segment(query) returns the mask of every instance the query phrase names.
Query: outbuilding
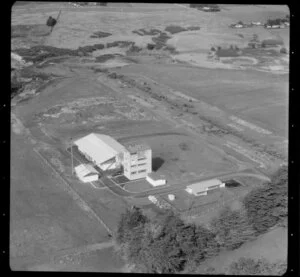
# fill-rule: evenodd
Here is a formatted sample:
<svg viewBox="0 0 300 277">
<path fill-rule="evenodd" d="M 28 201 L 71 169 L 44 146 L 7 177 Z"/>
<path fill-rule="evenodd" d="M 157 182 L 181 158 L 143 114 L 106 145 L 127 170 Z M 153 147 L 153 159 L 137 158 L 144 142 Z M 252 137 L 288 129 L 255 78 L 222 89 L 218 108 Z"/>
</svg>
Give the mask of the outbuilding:
<svg viewBox="0 0 300 277">
<path fill-rule="evenodd" d="M 212 180 L 208 180 L 192 184 L 186 187 L 188 188 L 184 189 L 189 193 L 195 195 L 195 196 L 206 195 L 209 190 L 212 190 L 217 188 L 221 188 L 225 187 L 225 183 L 218 179 L 210 179 Z"/>
<path fill-rule="evenodd" d="M 149 173 L 146 177 L 146 179 L 151 185 L 156 187 L 157 186 L 165 185 L 166 183 L 166 179 L 162 176 L 154 172 Z"/>
<path fill-rule="evenodd" d="M 81 164 L 75 167 L 75 171 L 77 176 L 81 181 L 85 183 L 90 182 L 97 181 L 99 178 L 99 174 L 98 172 L 92 165 L 88 164 Z"/>
</svg>

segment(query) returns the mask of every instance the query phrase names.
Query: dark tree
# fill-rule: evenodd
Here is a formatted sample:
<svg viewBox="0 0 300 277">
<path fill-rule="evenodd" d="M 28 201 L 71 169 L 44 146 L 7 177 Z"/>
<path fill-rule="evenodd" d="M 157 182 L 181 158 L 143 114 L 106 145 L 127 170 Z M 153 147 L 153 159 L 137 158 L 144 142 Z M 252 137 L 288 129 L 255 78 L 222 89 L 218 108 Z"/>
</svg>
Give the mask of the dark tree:
<svg viewBox="0 0 300 277">
<path fill-rule="evenodd" d="M 271 182 L 266 184 L 262 187 L 252 190 L 244 199 L 244 203 L 249 221 L 253 226 L 257 233 L 263 233 L 272 227 L 286 218 L 287 214 L 287 177 L 288 171 L 286 165 L 277 171 L 272 178 Z"/>
</svg>

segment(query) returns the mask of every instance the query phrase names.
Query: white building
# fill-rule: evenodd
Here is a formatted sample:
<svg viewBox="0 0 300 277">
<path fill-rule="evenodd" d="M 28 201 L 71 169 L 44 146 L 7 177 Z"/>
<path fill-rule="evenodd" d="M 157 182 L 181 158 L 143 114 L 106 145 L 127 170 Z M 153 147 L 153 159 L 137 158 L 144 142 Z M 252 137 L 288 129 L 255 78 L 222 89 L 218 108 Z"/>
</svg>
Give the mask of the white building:
<svg viewBox="0 0 300 277">
<path fill-rule="evenodd" d="M 109 136 L 101 134 L 92 133 L 84 137 L 75 141 L 74 143 L 78 148 L 81 153 L 89 160 L 91 161 L 103 170 L 111 169 L 115 169 L 121 165 L 122 156 L 125 150 L 126 151 L 125 147 Z"/>
<path fill-rule="evenodd" d="M 78 148 L 78 149 L 88 160 L 92 162 L 104 171 L 123 167 L 124 172 L 123 173 L 129 180 L 133 180 L 146 177 L 152 170 L 152 152 L 150 147 L 144 144 L 134 145 L 129 144 L 126 147 L 111 137 L 103 134 L 98 134 L 92 133 L 73 142 Z"/>
<path fill-rule="evenodd" d="M 155 186 L 165 185 L 166 183 L 166 178 L 165 180 L 164 176 L 159 175 L 154 172 L 149 173 L 146 177 L 146 179 L 151 185 L 157 187 Z"/>
<path fill-rule="evenodd" d="M 262 23 L 258 21 L 259 22 L 251 22 L 252 25 L 261 26 L 262 24 Z"/>
<path fill-rule="evenodd" d="M 202 181 L 204 182 L 195 183 L 190 185 L 185 189 L 187 192 L 196 196 L 203 195 L 207 195 L 207 191 L 214 189 L 219 188 L 225 187 L 225 183 L 223 183 L 218 179 L 210 179 L 212 180 Z"/>
<path fill-rule="evenodd" d="M 169 193 L 168 198 L 170 201 L 174 201 L 175 199 L 175 195 L 171 194 L 170 195 Z"/>
<path fill-rule="evenodd" d="M 76 165 L 75 170 L 76 174 L 79 179 L 84 183 L 89 182 L 97 181 L 99 178 L 99 174 L 98 172 L 92 165 L 88 164 L 81 164 L 77 166 Z"/>
<path fill-rule="evenodd" d="M 127 144 L 126 146 L 126 150 L 124 153 L 123 160 L 124 176 L 126 176 L 129 180 L 133 180 L 137 179 L 144 178 L 150 173 L 152 172 L 152 153 L 151 149 L 148 145 L 144 144 L 136 144 L 138 145 Z"/>
</svg>

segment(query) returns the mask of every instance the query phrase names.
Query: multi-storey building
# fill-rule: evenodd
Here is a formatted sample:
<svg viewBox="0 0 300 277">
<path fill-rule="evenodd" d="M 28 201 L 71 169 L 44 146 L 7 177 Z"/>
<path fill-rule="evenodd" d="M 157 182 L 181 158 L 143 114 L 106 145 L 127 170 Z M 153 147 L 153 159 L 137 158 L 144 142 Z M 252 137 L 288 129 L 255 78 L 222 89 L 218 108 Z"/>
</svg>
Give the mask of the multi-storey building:
<svg viewBox="0 0 300 277">
<path fill-rule="evenodd" d="M 152 170 L 152 153 L 151 149 L 148 145 L 144 144 L 139 144 L 137 145 L 127 145 L 126 147 L 127 151 L 124 152 L 123 162 L 122 162 L 124 170 L 124 176 L 126 176 L 129 180 L 133 180 L 141 178 L 145 178 Z"/>
</svg>

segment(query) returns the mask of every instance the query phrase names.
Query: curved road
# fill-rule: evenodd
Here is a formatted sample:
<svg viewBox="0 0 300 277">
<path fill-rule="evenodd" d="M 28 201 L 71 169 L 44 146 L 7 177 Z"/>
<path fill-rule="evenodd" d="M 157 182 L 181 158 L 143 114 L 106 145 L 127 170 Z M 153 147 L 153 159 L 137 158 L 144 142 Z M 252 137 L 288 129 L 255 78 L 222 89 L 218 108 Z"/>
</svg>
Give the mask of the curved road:
<svg viewBox="0 0 300 277">
<path fill-rule="evenodd" d="M 216 175 L 209 177 L 205 177 L 197 179 L 192 181 L 179 183 L 178 184 L 174 184 L 170 186 L 165 186 L 157 188 L 154 188 L 146 191 L 140 192 L 131 192 L 124 189 L 115 183 L 110 179 L 106 177 L 102 178 L 103 184 L 109 188 L 110 190 L 119 195 L 124 197 L 128 197 L 141 198 L 146 197 L 150 195 L 165 194 L 180 190 L 184 188 L 188 185 L 192 183 L 208 180 L 215 178 L 220 178 L 218 179 L 224 180 L 235 177 L 242 177 L 240 176 L 249 177 L 253 177 L 267 181 L 270 181 L 270 178 L 267 177 L 262 174 L 256 173 L 249 173 L 245 172 L 241 171 L 243 172 L 239 172 L 224 174 Z"/>
</svg>

